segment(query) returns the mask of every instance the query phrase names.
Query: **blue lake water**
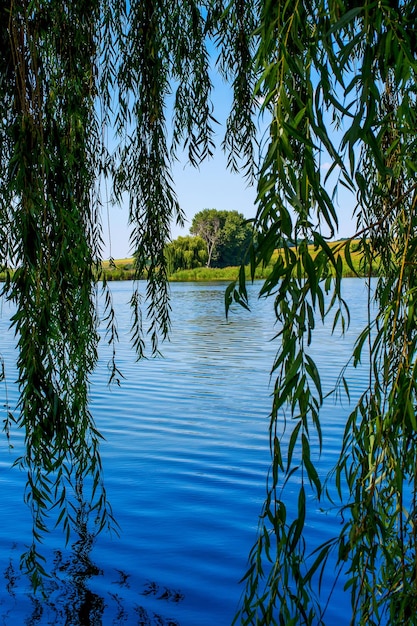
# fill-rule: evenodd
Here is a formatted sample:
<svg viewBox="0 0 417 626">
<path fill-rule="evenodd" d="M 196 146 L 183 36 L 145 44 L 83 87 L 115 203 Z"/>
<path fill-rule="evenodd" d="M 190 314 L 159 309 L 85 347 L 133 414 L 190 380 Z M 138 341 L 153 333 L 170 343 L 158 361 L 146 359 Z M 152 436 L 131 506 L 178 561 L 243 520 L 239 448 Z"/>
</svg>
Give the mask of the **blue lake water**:
<svg viewBox="0 0 417 626">
<path fill-rule="evenodd" d="M 109 355 L 103 340 L 100 350 L 100 362 L 91 384 L 91 408 L 98 428 L 105 438 L 101 448 L 107 494 L 121 528 L 120 537 L 102 533 L 92 545 L 83 543 L 80 562 L 80 541 L 71 550 L 65 549 L 60 533 L 53 532 L 45 538 L 44 549 L 52 575 L 46 600 L 32 594 L 26 578 L 19 572 L 19 558 L 30 538 L 30 514 L 22 500 L 26 475 L 11 466 L 22 445 L 22 433 L 11 432 L 15 449 L 9 452 L 5 435 L 0 441 L 0 565 L 4 580 L 0 587 L 0 625 L 23 624 L 87 626 L 133 624 L 196 626 L 230 625 L 243 590 L 239 582 L 246 570 L 248 553 L 256 539 L 258 518 L 265 495 L 266 474 L 270 463 L 268 428 L 272 386 L 269 373 L 277 347 L 271 340 L 276 331 L 272 300 L 257 300 L 255 284 L 251 290 L 251 313 L 237 308 L 226 321 L 224 311 L 224 284 L 172 284 L 172 329 L 170 341 L 162 345 L 163 357 L 136 362 L 128 340 L 131 316 L 128 304 L 132 284 L 116 283 L 111 286 L 119 327 L 118 364 L 125 377 L 120 387 L 107 385 Z M 319 326 L 311 349 L 321 368 L 326 390 L 332 388 L 339 372 L 351 354 L 353 339 L 366 320 L 366 294 L 364 280 L 346 279 L 344 295 L 351 309 L 351 328 L 344 339 Z M 325 451 L 320 462 L 323 474 L 332 466 L 339 451 L 344 422 L 350 409 L 346 400 L 341 404 L 329 399 L 322 411 Z M 0 322 L 1 352 L 6 364 L 8 403 L 16 404 L 14 333 L 8 330 L 10 311 L 8 303 L 3 303 Z M 327 612 L 327 624 L 348 625 L 349 599 L 343 595 L 341 578 Z M 315 510 L 307 526 L 313 542 L 337 531 L 338 520 Z M 354 401 L 363 386 L 363 371 L 347 370 Z M 334 582 L 331 574 L 324 587 L 329 589 Z M 1 384 L 0 391 L 5 402 L 5 386 Z"/>
</svg>

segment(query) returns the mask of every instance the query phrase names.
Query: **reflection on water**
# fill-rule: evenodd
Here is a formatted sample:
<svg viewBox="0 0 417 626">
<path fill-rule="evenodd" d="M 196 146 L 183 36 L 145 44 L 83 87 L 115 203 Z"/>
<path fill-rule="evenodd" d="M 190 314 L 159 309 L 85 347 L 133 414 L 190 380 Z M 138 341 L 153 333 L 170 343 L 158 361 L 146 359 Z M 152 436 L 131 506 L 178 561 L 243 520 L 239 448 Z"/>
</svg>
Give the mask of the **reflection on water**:
<svg viewBox="0 0 417 626">
<path fill-rule="evenodd" d="M 9 596 L 7 600 L 2 599 L 2 623 L 16 623 L 16 615 L 21 587 L 26 588 L 25 595 L 30 599 L 31 607 L 26 614 L 24 623 L 28 626 L 47 624 L 64 624 L 68 626 L 99 626 L 105 623 L 116 625 L 132 622 L 148 626 L 179 626 L 179 622 L 173 618 L 164 616 L 163 608 L 159 614 L 146 607 L 146 599 L 151 597 L 166 605 L 170 603 L 177 604 L 185 598 L 180 590 L 163 587 L 153 581 L 145 581 L 139 594 L 143 596 L 142 601 L 131 606 L 125 602 L 123 591 L 131 588 L 129 572 L 119 569 L 113 569 L 111 582 L 112 588 L 104 595 L 93 592 L 91 582 L 96 578 L 105 576 L 105 572 L 99 568 L 92 558 L 91 552 L 95 542 L 95 534 L 89 528 L 89 506 L 79 497 L 74 534 L 79 536 L 72 546 L 72 550 L 53 550 L 53 559 L 42 589 L 35 594 L 30 588 L 30 584 L 20 572 L 18 546 L 14 545 L 15 559 L 11 558 L 4 572 L 5 587 Z M 113 605 L 111 621 L 104 620 L 104 612 L 109 604 Z"/>
<path fill-rule="evenodd" d="M 0 443 L 0 484 L 2 523 L 0 530 L 0 561 L 4 575 L 4 587 L 0 589 L 0 625 L 29 624 L 63 626 L 117 625 L 226 626 L 232 622 L 242 589 L 239 581 L 247 568 L 247 556 L 256 538 L 258 516 L 265 496 L 265 482 L 270 461 L 268 429 L 272 387 L 268 376 L 277 347 L 270 341 L 276 332 L 271 301 L 252 299 L 252 312 L 236 309 L 227 322 L 224 313 L 224 285 L 172 284 L 173 327 L 170 341 L 163 348 L 164 357 L 137 363 L 129 344 L 131 284 L 112 284 L 119 329 L 118 364 L 125 377 L 120 388 L 107 386 L 109 351 L 104 340 L 101 345 L 99 366 L 92 381 L 91 406 L 98 430 L 103 433 L 102 456 L 107 494 L 122 532 L 118 538 L 104 533 L 96 536 L 85 505 L 80 500 L 72 549 L 66 549 L 61 532 L 52 531 L 45 539 L 43 549 L 50 578 L 46 579 L 44 595 L 34 595 L 19 568 L 19 557 L 31 539 L 29 513 L 22 501 L 25 475 L 11 465 L 22 449 L 24 433 L 11 431 L 12 451 L 8 449 L 6 437 Z M 344 342 L 326 328 L 318 327 L 312 350 L 322 367 L 326 391 L 332 386 L 351 352 L 351 336 Z M 331 398 L 323 408 L 322 417 L 326 453 L 320 462 L 324 474 L 331 467 L 340 446 L 342 429 L 349 407 L 347 402 L 335 405 Z M 1 352 L 5 362 L 10 407 L 17 403 L 13 333 L 8 332 L 7 305 L 3 305 L 3 316 L 0 320 Z M 339 520 L 313 506 L 307 529 L 313 542 L 337 532 Z M 364 292 L 361 280 L 346 281 L 346 298 L 352 306 L 352 338 L 364 321 Z M 343 625 L 350 608 L 340 579 L 328 612 L 329 624 Z M 352 386 L 352 398 L 360 392 L 362 381 L 358 372 L 348 370 L 346 374 Z M 331 577 L 322 581 L 325 591 L 333 586 Z"/>
<path fill-rule="evenodd" d="M 84 558 L 78 560 L 78 556 L 74 553 L 65 559 L 60 551 L 55 551 L 54 567 L 50 572 L 50 578 L 46 580 L 42 594 L 26 592 L 32 606 L 26 613 L 24 624 L 30 626 L 45 624 L 64 624 L 68 626 L 100 626 L 104 624 L 140 624 L 144 626 L 180 626 L 180 622 L 170 616 L 166 605 L 180 603 L 185 597 L 179 590 L 160 587 L 155 581 L 147 581 L 143 586 L 142 599 L 132 606 L 126 603 L 123 593 L 123 589 L 129 589 L 129 574 L 121 570 L 115 570 L 112 582 L 114 590 L 109 590 L 105 597 L 91 591 L 88 585 L 88 579 L 105 573 L 98 571 L 86 571 Z M 11 560 L 4 573 L 6 588 L 10 598 L 7 603 L 3 600 L 1 623 L 16 623 L 17 597 L 17 587 L 24 584 L 16 565 Z M 156 612 L 145 605 L 148 597 L 158 599 L 162 605 L 160 612 Z M 111 618 L 104 619 L 104 610 L 110 608 L 113 614 Z"/>
</svg>

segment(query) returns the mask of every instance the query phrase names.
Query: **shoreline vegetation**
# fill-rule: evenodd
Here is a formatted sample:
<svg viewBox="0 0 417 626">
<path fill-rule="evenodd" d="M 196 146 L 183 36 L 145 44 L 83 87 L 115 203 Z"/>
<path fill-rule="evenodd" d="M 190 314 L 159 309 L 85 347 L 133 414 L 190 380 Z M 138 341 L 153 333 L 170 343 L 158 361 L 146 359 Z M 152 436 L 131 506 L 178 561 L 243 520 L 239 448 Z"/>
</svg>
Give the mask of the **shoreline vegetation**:
<svg viewBox="0 0 417 626">
<path fill-rule="evenodd" d="M 185 269 L 176 271 L 168 277 L 170 282 L 191 282 L 232 281 L 237 278 L 239 270 L 239 266 L 234 266 L 219 268 L 202 266 L 191 269 Z M 134 258 L 126 258 L 115 260 L 106 260 L 102 262 L 103 277 L 107 282 L 116 281 L 134 280 L 135 274 L 135 262 Z M 343 241 L 338 241 L 330 243 L 330 247 L 341 246 L 340 254 L 343 262 L 343 275 L 346 277 L 363 277 L 369 275 L 369 268 L 363 268 L 363 256 L 360 250 L 360 242 L 356 240 L 351 242 L 350 249 L 350 260 L 354 270 L 347 264 L 344 253 Z M 265 280 L 270 274 L 278 255 L 282 253 L 277 249 L 271 258 L 271 262 L 266 267 L 257 267 L 255 274 L 255 280 Z M 0 281 L 5 281 L 7 276 L 6 271 L 0 272 Z M 250 270 L 249 265 L 246 268 L 246 276 L 249 281 L 250 278 Z M 374 269 L 376 270 L 378 265 L 376 260 Z M 9 276 L 14 270 L 8 270 Z M 147 279 L 145 274 L 142 279 Z"/>
<path fill-rule="evenodd" d="M 234 266 L 219 268 L 202 266 L 191 269 L 187 269 L 177 270 L 168 277 L 170 282 L 199 282 L 222 281 L 232 281 L 237 278 L 239 270 L 239 266 Z M 360 249 L 361 243 L 357 240 L 352 241 L 350 247 L 350 260 L 353 270 L 348 264 L 345 258 L 343 240 L 330 243 L 330 247 L 340 247 L 340 253 L 343 264 L 343 275 L 346 277 L 363 277 L 369 275 L 369 268 L 363 267 L 363 255 Z M 107 281 L 134 280 L 134 258 L 126 258 L 122 259 L 109 261 L 103 261 L 103 273 Z M 277 257 L 281 252 L 277 249 L 266 267 L 256 267 L 255 280 L 264 280 L 270 275 Z M 250 280 L 250 270 L 249 265 L 246 268 L 246 278 Z M 374 270 L 376 270 L 379 264 L 376 260 Z M 314 248 L 313 244 L 309 248 Z"/>
</svg>

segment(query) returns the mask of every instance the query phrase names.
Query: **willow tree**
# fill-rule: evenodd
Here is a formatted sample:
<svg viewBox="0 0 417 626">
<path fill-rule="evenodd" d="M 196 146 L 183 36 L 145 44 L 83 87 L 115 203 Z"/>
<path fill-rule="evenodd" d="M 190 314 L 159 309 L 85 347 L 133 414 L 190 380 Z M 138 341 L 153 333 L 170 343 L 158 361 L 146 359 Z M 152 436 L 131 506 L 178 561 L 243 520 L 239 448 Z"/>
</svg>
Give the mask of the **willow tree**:
<svg viewBox="0 0 417 626">
<path fill-rule="evenodd" d="M 26 500 L 33 516 L 33 544 L 23 556 L 23 565 L 37 584 L 43 572 L 38 546 L 50 520 L 62 525 L 68 540 L 72 526 L 76 525 L 77 505 L 82 492 L 97 515 L 97 530 L 116 526 L 102 480 L 98 433 L 88 406 L 89 380 L 97 361 L 98 329 L 97 289 L 101 278 L 100 265 L 102 238 L 100 222 L 102 186 L 110 186 L 116 203 L 128 196 L 137 276 L 142 277 L 145 266 L 148 279 L 145 295 L 135 288 L 132 295 L 133 344 L 140 358 L 145 350 L 141 304 L 146 298 L 147 330 L 153 352 L 169 330 L 169 309 L 165 250 L 172 219 L 183 220 L 172 184 L 170 169 L 176 149 L 185 147 L 194 166 L 213 152 L 213 128 L 207 39 L 214 31 L 222 8 L 214 3 L 188 3 L 99 1 L 9 0 L 0 4 L 0 150 L 0 262 L 2 269 L 14 268 L 3 287 L 3 295 L 17 306 L 12 321 L 18 344 L 18 381 L 20 396 L 17 412 L 5 420 L 8 433 L 14 422 L 25 431 L 25 454 L 17 461 L 27 472 Z M 118 335 L 110 293 L 104 285 L 105 313 L 109 342 L 115 347 Z M 174 92 L 172 142 L 168 144 L 167 102 Z M 119 380 L 114 352 L 110 365 L 110 380 Z M 237 150 L 241 141 L 240 131 L 236 133 Z M 226 72 L 231 60 L 222 61 Z"/>
<path fill-rule="evenodd" d="M 258 177 L 257 235 L 251 250 L 252 272 L 259 263 L 267 263 L 278 243 L 283 250 L 260 293 L 272 297 L 279 325 L 277 357 L 273 366 L 275 382 L 270 432 L 272 466 L 257 545 L 252 550 L 245 595 L 239 617 L 244 624 L 324 624 L 327 598 L 319 599 L 320 578 L 332 550 L 344 574 L 345 586 L 351 594 L 352 624 L 410 623 L 415 619 L 417 592 L 417 477 L 415 252 L 417 231 L 416 128 L 416 10 L 414 2 L 345 2 L 319 1 L 264 3 L 259 7 L 254 64 L 259 76 L 255 92 L 271 119 L 267 141 L 261 156 Z M 350 319 L 342 294 L 342 250 L 349 265 L 351 240 L 332 249 L 325 240 L 337 233 L 338 219 L 335 199 L 341 184 L 357 196 L 356 215 L 363 267 L 378 275 L 369 290 L 369 322 L 358 337 L 352 357 L 354 365 L 367 361 L 369 375 L 364 393 L 347 420 L 340 457 L 329 479 L 318 474 L 310 449 L 315 436 L 322 447 L 320 410 L 323 400 L 320 373 L 308 352 L 316 321 L 330 315 L 343 329 Z M 308 505 L 329 502 L 328 480 L 333 479 L 340 497 L 341 530 L 310 554 L 303 535 Z M 331 163 L 330 172 L 339 175 L 332 195 L 320 169 L 323 157 Z M 290 480 L 298 493 L 298 511 L 291 517 L 285 488 Z M 247 305 L 243 274 L 238 286 L 227 294 Z M 340 384 L 349 392 L 342 370 Z M 288 435 L 282 440 L 283 421 Z M 314 252 L 306 242 L 314 241 Z"/>
<path fill-rule="evenodd" d="M 412 0 L 393 1 L 304 0 L 281 2 L 247 0 L 187 2 L 95 0 L 9 0 L 0 5 L 0 120 L 0 230 L 2 267 L 15 267 L 4 286 L 3 294 L 17 305 L 13 323 L 17 338 L 20 399 L 14 421 L 25 430 L 25 454 L 20 460 L 28 475 L 26 498 L 33 514 L 33 544 L 22 560 L 34 579 L 42 572 L 38 547 L 53 508 L 68 537 L 81 491 L 97 514 L 99 530 L 114 523 L 102 481 L 98 433 L 88 407 L 89 379 L 97 360 L 97 298 L 102 244 L 100 222 L 101 186 L 110 184 L 116 203 L 128 195 L 137 275 L 149 274 L 145 294 L 133 288 L 133 343 L 140 357 L 145 350 L 141 306 L 144 295 L 152 351 L 170 328 L 165 249 L 171 219 L 182 220 L 170 171 L 177 150 L 186 151 L 193 166 L 213 154 L 215 114 L 211 102 L 211 65 L 230 83 L 234 98 L 223 141 L 230 168 L 256 181 L 258 209 L 248 258 L 254 275 L 256 266 L 269 263 L 277 246 L 282 250 L 260 294 L 272 297 L 279 325 L 270 433 L 272 465 L 257 543 L 250 556 L 246 590 L 236 620 L 244 624 L 324 624 L 325 610 L 317 598 L 316 583 L 332 549 L 347 573 L 352 602 L 352 623 L 407 623 L 417 608 L 417 480 L 415 395 L 416 329 L 414 254 L 416 246 L 416 9 Z M 308 350 L 317 320 L 330 316 L 344 328 L 350 316 L 343 300 L 342 255 L 350 263 L 350 240 L 335 249 L 327 243 L 338 229 L 337 190 L 344 185 L 357 197 L 356 215 L 363 265 L 378 274 L 371 294 L 376 306 L 354 349 L 353 362 L 369 359 L 368 386 L 347 421 L 340 457 L 333 471 L 344 522 L 338 535 L 309 556 L 303 536 L 309 489 L 324 507 L 328 492 L 311 455 L 312 436 L 321 439 L 320 407 L 323 401 L 320 374 Z M 227 290 L 226 299 L 248 305 L 243 270 L 238 281 Z M 299 509 L 290 518 L 284 486 L 296 476 Z M 115 345 L 117 334 L 110 294 L 104 286 L 109 341 Z M 338 180 L 332 193 L 321 169 L 323 157 Z M 260 114 L 268 129 L 257 150 L 256 117 Z M 110 364 L 111 380 L 119 377 L 115 356 Z M 280 439 L 284 421 L 289 437 Z"/>
</svg>

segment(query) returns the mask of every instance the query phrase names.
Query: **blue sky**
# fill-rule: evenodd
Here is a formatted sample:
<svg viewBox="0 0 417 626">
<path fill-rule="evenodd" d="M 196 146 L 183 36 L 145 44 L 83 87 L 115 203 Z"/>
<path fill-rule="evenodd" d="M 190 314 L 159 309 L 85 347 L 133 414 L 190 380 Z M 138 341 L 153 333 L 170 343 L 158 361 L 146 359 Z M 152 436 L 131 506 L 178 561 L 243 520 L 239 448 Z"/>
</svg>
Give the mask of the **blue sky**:
<svg viewBox="0 0 417 626">
<path fill-rule="evenodd" d="M 178 199 L 181 206 L 188 219 L 183 229 L 172 223 L 172 238 L 174 239 L 180 235 L 188 235 L 192 219 L 195 213 L 205 208 L 214 208 L 220 210 L 237 210 L 248 218 L 255 216 L 255 203 L 256 191 L 254 187 L 248 187 L 247 183 L 242 176 L 228 172 L 226 166 L 226 158 L 219 149 L 217 154 L 211 161 L 203 163 L 198 170 L 182 162 L 177 163 L 173 170 L 174 181 Z M 111 252 L 114 259 L 129 257 L 129 233 L 127 225 L 128 219 L 128 212 L 126 207 L 121 208 L 110 206 L 109 210 L 111 241 Z M 105 242 L 109 240 L 107 220 L 106 215 L 103 221 Z M 106 256 L 110 253 L 108 243 L 105 250 Z"/>
<path fill-rule="evenodd" d="M 213 67 L 212 73 L 214 116 L 219 123 L 216 127 L 216 140 L 217 149 L 213 158 L 205 162 L 197 169 L 188 164 L 186 154 L 173 165 L 173 173 L 174 185 L 180 205 L 185 213 L 187 220 L 183 229 L 172 223 L 172 238 L 189 234 L 189 230 L 194 214 L 205 208 L 214 208 L 218 210 L 237 210 L 249 219 L 255 215 L 255 205 L 256 191 L 255 187 L 249 187 L 243 175 L 234 174 L 227 170 L 227 159 L 220 147 L 224 136 L 224 126 L 231 104 L 231 91 Z M 128 211 L 126 206 L 122 207 L 109 206 L 108 215 L 104 211 L 103 220 L 103 231 L 105 243 L 104 255 L 106 259 L 110 255 L 116 259 L 130 257 L 129 242 Z"/>
<path fill-rule="evenodd" d="M 178 199 L 187 219 L 183 229 L 172 223 L 172 238 L 189 234 L 189 230 L 194 214 L 205 208 L 214 208 L 220 210 L 237 210 L 247 218 L 255 217 L 256 188 L 248 185 L 244 176 L 227 171 L 226 158 L 220 147 L 224 132 L 224 125 L 230 106 L 231 97 L 230 89 L 214 71 L 213 74 L 213 90 L 214 116 L 220 122 L 216 139 L 217 149 L 213 158 L 205 162 L 197 170 L 188 164 L 186 157 L 176 163 L 173 168 L 174 183 Z M 104 258 L 111 256 L 116 259 L 126 258 L 130 256 L 128 217 L 127 207 L 109 206 L 108 215 L 104 212 L 103 220 L 104 250 Z M 345 237 L 353 235 L 355 231 L 355 221 L 352 215 L 355 204 L 354 198 L 341 185 L 337 202 L 337 207 L 339 218 L 339 231 L 335 237 Z M 324 174 L 329 165 L 324 156 L 322 168 Z"/>
<path fill-rule="evenodd" d="M 173 172 L 175 185 L 179 202 L 187 217 L 184 229 L 172 224 L 172 238 L 188 234 L 192 218 L 195 213 L 205 208 L 214 208 L 220 210 L 237 210 L 247 218 L 254 217 L 256 210 L 255 206 L 256 192 L 255 187 L 249 187 L 243 176 L 229 172 L 226 167 L 226 158 L 219 148 L 213 159 L 202 164 L 199 171 L 181 161 L 175 165 Z M 111 241 L 111 253 L 114 259 L 119 259 L 129 257 L 129 245 L 128 212 L 126 207 L 122 208 L 111 206 L 109 210 Z M 355 233 L 355 221 L 352 217 L 354 206 L 354 199 L 342 188 L 337 201 L 340 226 L 337 237 L 346 237 Z M 105 255 L 108 258 L 110 249 L 108 243 L 109 239 L 106 215 L 103 221 L 104 237 L 106 242 Z M 326 169 L 326 162 L 322 167 Z"/>
</svg>

